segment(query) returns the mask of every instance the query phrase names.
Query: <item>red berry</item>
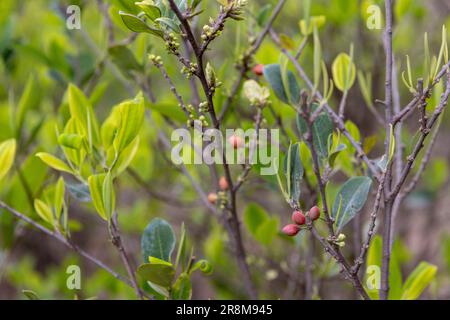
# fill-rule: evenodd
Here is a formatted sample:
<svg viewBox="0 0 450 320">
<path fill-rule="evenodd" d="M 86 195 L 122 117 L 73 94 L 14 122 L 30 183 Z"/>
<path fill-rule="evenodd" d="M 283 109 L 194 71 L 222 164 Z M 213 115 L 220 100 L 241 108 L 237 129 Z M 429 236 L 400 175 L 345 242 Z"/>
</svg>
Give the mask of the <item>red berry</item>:
<svg viewBox="0 0 450 320">
<path fill-rule="evenodd" d="M 320 209 L 316 206 L 315 206 L 311 208 L 309 212 L 309 216 L 311 220 L 315 221 L 316 220 L 320 217 Z"/>
<path fill-rule="evenodd" d="M 292 215 L 292 220 L 295 224 L 300 225 L 306 224 L 305 223 L 306 219 L 304 213 L 303 215 L 302 211 L 294 211 Z"/>
<path fill-rule="evenodd" d="M 209 203 L 214 204 L 217 202 L 218 197 L 216 193 L 209 193 L 207 198 Z"/>
<path fill-rule="evenodd" d="M 253 71 L 254 74 L 258 76 L 262 76 L 263 75 L 264 65 L 262 64 L 258 64 L 254 66 L 252 71 Z"/>
<path fill-rule="evenodd" d="M 224 191 L 228 190 L 229 187 L 227 179 L 223 176 L 219 179 L 219 186 L 222 191 Z"/>
<path fill-rule="evenodd" d="M 284 227 L 283 226 L 282 232 L 287 235 L 289 236 L 293 236 L 297 235 L 300 230 L 300 227 L 297 225 L 293 224 L 289 224 Z"/>
<path fill-rule="evenodd" d="M 235 149 L 241 148 L 243 145 L 243 141 L 239 136 L 233 135 L 229 137 L 229 142 L 231 146 Z"/>
</svg>

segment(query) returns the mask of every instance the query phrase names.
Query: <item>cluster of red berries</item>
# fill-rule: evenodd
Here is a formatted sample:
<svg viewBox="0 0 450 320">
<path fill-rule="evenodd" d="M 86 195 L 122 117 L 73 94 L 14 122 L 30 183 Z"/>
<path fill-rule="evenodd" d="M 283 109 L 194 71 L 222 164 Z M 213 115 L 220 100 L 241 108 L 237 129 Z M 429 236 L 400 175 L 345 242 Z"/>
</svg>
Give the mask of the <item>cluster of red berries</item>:
<svg viewBox="0 0 450 320">
<path fill-rule="evenodd" d="M 282 232 L 287 235 L 290 236 L 294 236 L 298 234 L 301 229 L 301 227 L 299 226 L 305 225 L 306 221 L 306 217 L 301 210 L 297 210 L 293 212 L 292 217 L 291 219 L 294 224 L 289 224 L 284 227 L 283 226 Z M 311 220 L 312 221 L 319 219 L 320 215 L 320 209 L 316 206 L 315 206 L 311 208 L 307 214 Z"/>
</svg>

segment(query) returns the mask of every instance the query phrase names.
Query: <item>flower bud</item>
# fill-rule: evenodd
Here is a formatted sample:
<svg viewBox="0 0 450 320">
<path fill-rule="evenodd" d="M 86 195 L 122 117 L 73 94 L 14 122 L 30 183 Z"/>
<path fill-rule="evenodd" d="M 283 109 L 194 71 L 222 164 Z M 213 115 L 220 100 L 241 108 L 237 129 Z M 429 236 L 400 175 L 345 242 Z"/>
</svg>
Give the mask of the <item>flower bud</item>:
<svg viewBox="0 0 450 320">
<path fill-rule="evenodd" d="M 287 235 L 289 236 L 293 236 L 297 235 L 300 230 L 300 227 L 294 224 L 289 224 L 284 227 L 283 226 L 282 232 Z"/>
<path fill-rule="evenodd" d="M 316 206 L 315 206 L 311 208 L 309 212 L 309 216 L 311 220 L 315 221 L 316 220 L 320 217 L 320 209 Z"/>
<path fill-rule="evenodd" d="M 346 238 L 346 236 L 345 235 L 341 233 L 341 234 L 338 235 L 337 240 L 339 242 L 341 242 L 345 240 Z"/>
<path fill-rule="evenodd" d="M 209 193 L 207 198 L 209 203 L 214 204 L 217 202 L 218 196 L 216 193 Z"/>
<path fill-rule="evenodd" d="M 262 64 L 258 64 L 254 66 L 252 70 L 254 74 L 258 76 L 262 76 L 263 75 L 264 65 Z"/>
<path fill-rule="evenodd" d="M 222 191 L 228 190 L 229 186 L 227 179 L 223 176 L 219 179 L 219 186 Z"/>
<path fill-rule="evenodd" d="M 294 211 L 292 215 L 292 222 L 293 222 L 298 225 L 302 225 L 305 224 L 306 219 L 304 213 L 303 215 L 302 211 Z"/>
</svg>

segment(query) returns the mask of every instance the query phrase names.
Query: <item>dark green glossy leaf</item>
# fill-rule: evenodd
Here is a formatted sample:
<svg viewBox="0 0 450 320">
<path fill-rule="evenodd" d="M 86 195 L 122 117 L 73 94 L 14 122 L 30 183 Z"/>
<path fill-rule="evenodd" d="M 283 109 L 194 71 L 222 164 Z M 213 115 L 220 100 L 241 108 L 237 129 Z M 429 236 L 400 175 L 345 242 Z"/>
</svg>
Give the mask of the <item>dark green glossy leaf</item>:
<svg viewBox="0 0 450 320">
<path fill-rule="evenodd" d="M 174 232 L 171 226 L 168 222 L 164 220 L 159 218 L 154 218 L 149 224 L 144 231 L 141 240 L 141 248 L 143 256 L 144 261 L 148 261 L 149 257 L 155 257 L 162 260 L 166 261 L 170 261 L 171 255 L 175 247 L 175 243 L 176 241 Z"/>
<path fill-rule="evenodd" d="M 289 71 L 288 72 L 287 80 L 289 88 L 288 87 L 289 93 L 285 90 L 287 90 L 283 84 L 283 81 L 280 64 L 271 64 L 264 67 L 264 76 L 269 82 L 273 90 L 278 98 L 282 101 L 287 104 L 293 103 L 294 104 L 298 103 L 300 99 L 300 89 L 298 85 L 297 81 L 293 73 Z M 287 98 L 290 96 L 291 97 L 291 101 Z"/>
</svg>

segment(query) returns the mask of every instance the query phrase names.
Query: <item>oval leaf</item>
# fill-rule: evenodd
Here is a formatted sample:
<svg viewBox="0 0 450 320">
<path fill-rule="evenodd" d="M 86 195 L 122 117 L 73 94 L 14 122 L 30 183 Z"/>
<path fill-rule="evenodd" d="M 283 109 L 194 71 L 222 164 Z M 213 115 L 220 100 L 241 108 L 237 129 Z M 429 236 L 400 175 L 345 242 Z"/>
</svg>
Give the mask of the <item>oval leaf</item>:
<svg viewBox="0 0 450 320">
<path fill-rule="evenodd" d="M 12 166 L 14 161 L 16 149 L 16 143 L 15 139 L 9 139 L 11 140 L 7 140 L 0 144 L 0 180 L 8 173 Z"/>
<path fill-rule="evenodd" d="M 335 220 L 335 224 L 338 230 L 341 230 L 363 207 L 367 199 L 372 182 L 371 178 L 365 177 L 353 177 L 344 184 L 339 191 L 335 199 L 333 207 L 332 216 Z"/>
<path fill-rule="evenodd" d="M 164 220 L 159 218 L 154 218 L 148 225 L 144 231 L 141 240 L 141 248 L 143 256 L 144 261 L 148 261 L 149 257 L 154 257 L 165 261 L 169 261 L 172 253 L 175 247 L 175 243 L 176 241 L 174 232 L 171 226 L 168 222 Z"/>
</svg>

